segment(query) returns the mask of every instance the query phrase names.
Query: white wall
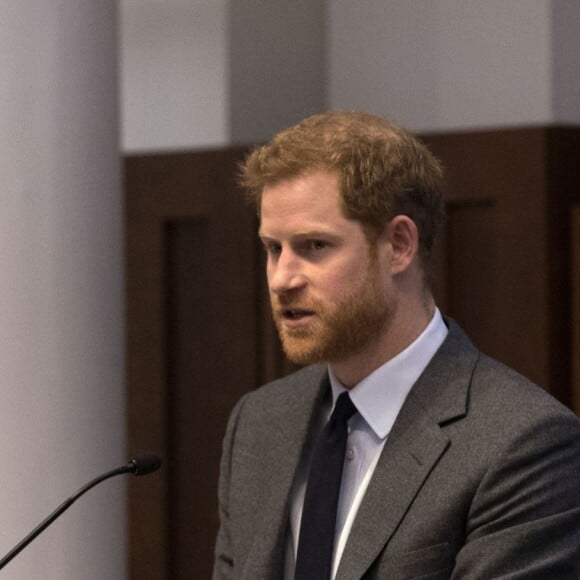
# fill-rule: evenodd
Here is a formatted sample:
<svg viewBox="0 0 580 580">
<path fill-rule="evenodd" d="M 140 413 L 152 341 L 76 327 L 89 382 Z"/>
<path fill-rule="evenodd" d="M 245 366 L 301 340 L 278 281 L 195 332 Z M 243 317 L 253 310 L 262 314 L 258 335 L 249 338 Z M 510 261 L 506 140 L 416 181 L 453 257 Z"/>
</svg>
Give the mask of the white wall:
<svg viewBox="0 0 580 580">
<path fill-rule="evenodd" d="M 364 0 L 358 3 L 347 0 L 332 0 L 329 4 L 329 105 L 338 108 L 357 108 L 388 116 L 417 131 L 472 129 L 470 128 L 544 124 L 553 122 L 552 91 L 551 1 L 546 0 L 487 0 L 483 2 L 472 0 L 405 1 L 397 0 Z"/>
<path fill-rule="evenodd" d="M 298 0 L 294 2 L 251 0 L 121 0 L 123 148 L 126 152 L 204 148 L 266 139 L 274 132 L 304 116 L 330 107 L 360 109 L 386 115 L 420 132 L 571 123 L 580 123 L 580 1 L 571 0 Z"/>
<path fill-rule="evenodd" d="M 274 133 L 310 115 L 325 109 L 326 105 L 326 43 L 325 0 L 233 0 L 230 4 L 229 31 L 229 67 L 230 89 L 229 95 L 230 141 L 234 143 L 255 143 L 266 139 Z"/>
<path fill-rule="evenodd" d="M 124 453 L 122 196 L 118 144 L 116 65 L 116 9 L 114 0 L 3 0 L 0 6 L 0 135 L 0 174 L 3 180 L 0 195 L 0 455 L 2 462 L 0 493 L 0 554 L 4 554 L 85 481 L 125 460 Z M 123 482 L 119 480 L 102 485 L 69 511 L 0 573 L 11 580 L 119 580 L 125 577 L 125 518 Z"/>
<path fill-rule="evenodd" d="M 553 118 L 555 123 L 576 125 L 580 124 L 580 2 L 576 0 L 552 0 L 552 58 L 551 62 L 553 94 Z"/>
<path fill-rule="evenodd" d="M 125 152 L 139 152 L 151 150 L 186 149 L 226 145 L 229 139 L 228 58 L 228 0 L 121 0 L 120 4 L 122 147 Z"/>
<path fill-rule="evenodd" d="M 122 149 L 128 154 L 159 150 L 210 148 L 262 140 L 281 128 L 325 107 L 325 45 L 324 0 L 188 0 L 121 0 L 121 73 Z"/>
</svg>

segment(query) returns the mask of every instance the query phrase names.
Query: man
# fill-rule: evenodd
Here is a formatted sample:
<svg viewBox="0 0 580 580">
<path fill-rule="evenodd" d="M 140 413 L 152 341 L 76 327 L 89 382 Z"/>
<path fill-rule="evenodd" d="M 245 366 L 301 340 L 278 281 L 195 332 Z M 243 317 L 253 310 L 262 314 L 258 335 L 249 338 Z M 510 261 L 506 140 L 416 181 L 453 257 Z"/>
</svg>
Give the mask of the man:
<svg viewBox="0 0 580 580">
<path fill-rule="evenodd" d="M 315 116 L 283 132 L 251 154 L 243 167 L 243 183 L 256 201 L 260 217 L 260 237 L 267 254 L 267 274 L 273 314 L 287 357 L 306 368 L 244 396 L 232 413 L 224 443 L 219 492 L 221 525 L 217 541 L 214 579 L 255 579 L 466 578 L 576 578 L 580 541 L 580 421 L 544 391 L 476 350 L 456 323 L 442 318 L 429 289 L 429 257 L 442 215 L 442 169 L 430 152 L 406 131 L 380 118 L 360 113 L 332 112 Z"/>
</svg>

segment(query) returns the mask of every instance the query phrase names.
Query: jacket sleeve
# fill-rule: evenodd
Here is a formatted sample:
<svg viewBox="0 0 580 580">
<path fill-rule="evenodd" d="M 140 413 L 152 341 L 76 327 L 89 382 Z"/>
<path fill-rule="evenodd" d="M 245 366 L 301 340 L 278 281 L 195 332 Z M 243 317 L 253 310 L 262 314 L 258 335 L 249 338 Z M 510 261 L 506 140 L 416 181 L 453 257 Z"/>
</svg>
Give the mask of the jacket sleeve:
<svg viewBox="0 0 580 580">
<path fill-rule="evenodd" d="M 236 431 L 240 414 L 245 397 L 237 403 L 232 412 L 229 419 L 223 443 L 218 490 L 219 512 L 220 525 L 216 542 L 213 576 L 213 580 L 228 580 L 236 578 L 240 574 L 236 569 L 236 564 L 233 551 L 232 533 L 229 508 L 230 504 L 230 482 L 232 455 L 234 451 Z"/>
<path fill-rule="evenodd" d="M 527 426 L 493 461 L 475 493 L 466 522 L 466 542 L 457 555 L 453 579 L 477 579 L 488 578 L 576 580 L 580 553 L 580 422 L 571 414 L 555 413 Z"/>
</svg>

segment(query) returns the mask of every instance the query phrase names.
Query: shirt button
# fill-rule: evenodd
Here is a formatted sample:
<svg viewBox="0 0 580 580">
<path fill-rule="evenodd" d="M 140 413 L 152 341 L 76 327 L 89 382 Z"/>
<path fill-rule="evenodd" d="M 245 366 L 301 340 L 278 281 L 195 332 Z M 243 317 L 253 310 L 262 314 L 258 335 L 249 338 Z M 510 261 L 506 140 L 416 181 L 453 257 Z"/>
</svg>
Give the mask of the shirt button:
<svg viewBox="0 0 580 580">
<path fill-rule="evenodd" d="M 351 460 L 354 458 L 355 454 L 355 452 L 353 448 L 348 448 L 346 454 L 346 458 L 347 460 Z"/>
</svg>

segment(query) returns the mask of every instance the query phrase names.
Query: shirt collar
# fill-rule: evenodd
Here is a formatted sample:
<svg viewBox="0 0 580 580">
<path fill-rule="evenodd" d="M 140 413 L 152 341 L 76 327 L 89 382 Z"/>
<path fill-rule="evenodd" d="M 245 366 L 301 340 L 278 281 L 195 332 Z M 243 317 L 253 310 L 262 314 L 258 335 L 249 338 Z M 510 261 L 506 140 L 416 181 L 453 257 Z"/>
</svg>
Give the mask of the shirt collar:
<svg viewBox="0 0 580 580">
<path fill-rule="evenodd" d="M 405 349 L 367 376 L 350 390 L 350 396 L 358 411 L 379 438 L 384 439 L 390 431 L 403 404 L 411 389 L 447 336 L 448 330 L 437 307 L 434 315 L 424 331 Z M 329 367 L 328 371 L 332 389 L 333 405 L 340 394 L 346 390 Z"/>
</svg>

